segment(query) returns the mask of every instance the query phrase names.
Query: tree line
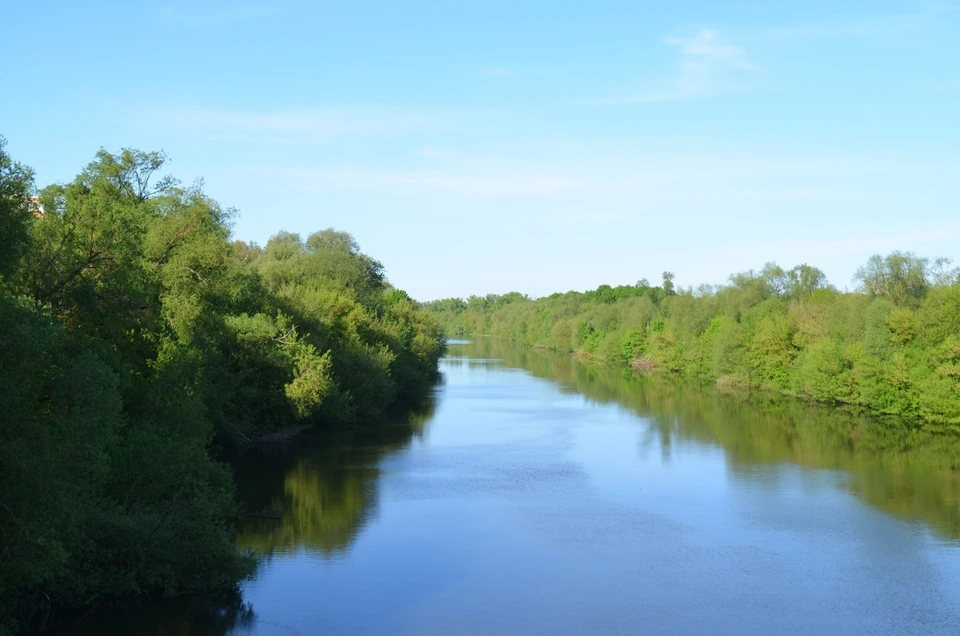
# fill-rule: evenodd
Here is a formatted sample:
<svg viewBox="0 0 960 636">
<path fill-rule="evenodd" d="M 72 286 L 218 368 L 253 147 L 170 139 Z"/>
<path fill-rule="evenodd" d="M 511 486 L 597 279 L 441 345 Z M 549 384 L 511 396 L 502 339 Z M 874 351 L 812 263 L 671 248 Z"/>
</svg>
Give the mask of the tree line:
<svg viewBox="0 0 960 636">
<path fill-rule="evenodd" d="M 251 561 L 234 547 L 236 503 L 230 470 L 215 457 L 218 447 L 334 422 L 363 423 L 406 401 L 415 402 L 434 385 L 445 341 L 438 320 L 402 291 L 389 285 L 381 263 L 362 252 L 350 234 L 327 229 L 305 237 L 281 231 L 262 247 L 230 239 L 233 212 L 207 196 L 199 184 L 186 186 L 164 173 L 165 155 L 126 149 L 116 155 L 101 150 L 72 182 L 36 189 L 31 170 L 10 158 L 0 137 L 0 631 L 48 625 L 57 610 L 115 600 L 231 588 L 251 569 Z"/>
<path fill-rule="evenodd" d="M 919 426 L 931 431 L 960 432 L 960 272 L 945 258 L 927 259 L 905 251 L 873 256 L 856 272 L 857 290 L 843 293 L 830 285 L 823 271 L 805 264 L 787 270 L 771 262 L 759 270 L 731 275 L 727 284 L 675 290 L 672 273 L 665 272 L 660 286 L 645 281 L 616 287 L 602 285 L 593 291 L 560 293 L 534 300 L 515 292 L 508 295 L 443 299 L 428 304 L 452 335 L 489 335 L 539 347 L 627 365 L 640 372 L 661 372 L 709 381 L 729 390 L 775 392 L 817 402 L 851 405 L 901 417 L 905 426 Z"/>
</svg>

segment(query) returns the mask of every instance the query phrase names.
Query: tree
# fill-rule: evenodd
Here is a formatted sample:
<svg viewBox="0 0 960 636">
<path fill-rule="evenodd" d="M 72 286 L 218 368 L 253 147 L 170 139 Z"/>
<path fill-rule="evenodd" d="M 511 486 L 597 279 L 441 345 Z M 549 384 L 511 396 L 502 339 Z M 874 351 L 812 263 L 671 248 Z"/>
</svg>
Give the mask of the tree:
<svg viewBox="0 0 960 636">
<path fill-rule="evenodd" d="M 813 295 L 816 291 L 832 288 L 828 281 L 825 273 L 821 270 L 815 267 L 805 264 L 801 264 L 796 266 L 787 273 L 787 288 L 789 296 L 793 299 L 806 299 Z"/>
<path fill-rule="evenodd" d="M 675 277 L 674 273 L 665 270 L 662 274 L 662 287 L 666 295 L 672 295 L 675 293 L 674 282 Z"/>
<path fill-rule="evenodd" d="M 361 252 L 350 234 L 327 229 L 307 237 L 280 232 L 263 248 L 229 240 L 232 212 L 204 194 L 200 183 L 187 188 L 163 173 L 164 155 L 127 149 L 115 155 L 102 150 L 72 182 L 42 189 L 43 220 L 31 216 L 32 172 L 8 158 L 0 142 L 0 387 L 0 582 L 0 633 L 8 619 L 32 626 L 58 606 L 91 604 L 105 597 L 118 599 L 230 588 L 250 565 L 232 544 L 236 504 L 229 470 L 212 456 L 211 442 L 247 441 L 277 429 L 340 421 L 383 411 L 401 397 L 414 400 L 434 383 L 444 342 L 436 320 L 403 292 L 387 285 L 381 263 Z"/>
<path fill-rule="evenodd" d="M 925 295 L 930 286 L 928 278 L 929 259 L 921 258 L 910 252 L 895 251 L 885 257 L 878 254 L 872 255 L 865 265 L 859 268 L 855 275 L 855 280 L 859 281 L 861 290 L 871 295 L 885 297 L 898 306 L 917 305 Z"/>
<path fill-rule="evenodd" d="M 938 257 L 933 259 L 928 271 L 928 277 L 933 285 L 939 287 L 944 287 L 960 283 L 960 268 L 955 267 L 951 268 L 952 260 L 945 257 Z"/>
<path fill-rule="evenodd" d="M 28 239 L 31 214 L 29 199 L 33 185 L 33 174 L 30 169 L 12 160 L 5 152 L 6 140 L 0 135 L 0 280 L 11 272 L 19 261 Z"/>
</svg>

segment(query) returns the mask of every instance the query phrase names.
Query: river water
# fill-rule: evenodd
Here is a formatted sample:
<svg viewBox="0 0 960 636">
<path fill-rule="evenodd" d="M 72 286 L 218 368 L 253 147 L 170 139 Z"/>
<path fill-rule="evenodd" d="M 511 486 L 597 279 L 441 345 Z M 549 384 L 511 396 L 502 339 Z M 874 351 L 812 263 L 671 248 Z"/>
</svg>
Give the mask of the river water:
<svg viewBox="0 0 960 636">
<path fill-rule="evenodd" d="M 234 463 L 238 486 L 247 514 L 238 538 L 239 547 L 264 555 L 256 576 L 243 584 L 241 597 L 218 602 L 185 600 L 85 626 L 90 633 L 282 636 L 320 634 L 444 635 L 467 634 L 960 634 L 960 455 L 956 443 L 913 432 L 901 423 L 787 401 L 732 395 L 656 378 L 637 378 L 622 370 L 491 341 L 451 345 L 441 364 L 444 380 L 422 413 L 360 429 L 302 438 L 288 448 L 249 452 Z"/>
</svg>

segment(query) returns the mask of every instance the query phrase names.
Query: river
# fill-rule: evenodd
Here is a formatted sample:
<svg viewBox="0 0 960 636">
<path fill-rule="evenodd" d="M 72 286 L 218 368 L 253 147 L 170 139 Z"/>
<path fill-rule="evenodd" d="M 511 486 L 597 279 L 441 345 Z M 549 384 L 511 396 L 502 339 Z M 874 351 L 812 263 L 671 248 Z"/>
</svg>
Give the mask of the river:
<svg viewBox="0 0 960 636">
<path fill-rule="evenodd" d="M 256 575 L 242 585 L 241 596 L 218 600 L 183 599 L 135 613 L 90 619 L 82 628 L 86 633 L 281 636 L 323 634 L 443 635 L 462 634 L 957 634 L 960 629 L 960 452 L 955 441 L 923 435 L 898 422 L 760 396 L 740 396 L 657 378 L 638 378 L 624 371 L 494 341 L 453 344 L 441 364 L 444 380 L 422 412 L 358 429 L 307 436 L 284 448 L 247 452 L 233 464 L 246 513 L 237 544 L 264 556 Z"/>
</svg>

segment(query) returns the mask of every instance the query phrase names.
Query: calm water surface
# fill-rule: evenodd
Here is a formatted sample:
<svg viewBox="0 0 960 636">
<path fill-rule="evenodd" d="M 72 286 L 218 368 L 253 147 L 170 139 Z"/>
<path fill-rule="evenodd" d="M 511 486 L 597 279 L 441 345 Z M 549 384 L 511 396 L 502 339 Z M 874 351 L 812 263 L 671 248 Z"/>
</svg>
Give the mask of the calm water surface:
<svg viewBox="0 0 960 636">
<path fill-rule="evenodd" d="M 314 634 L 960 634 L 960 533 L 956 447 L 909 432 L 900 424 L 786 402 L 759 402 L 659 380 L 634 378 L 621 371 L 494 342 L 452 345 L 432 406 L 408 421 L 385 423 L 360 434 L 339 433 L 299 440 L 293 448 L 245 455 L 236 462 L 238 486 L 248 512 L 238 543 L 267 556 L 255 577 L 243 585 L 242 597 L 216 606 L 190 601 L 86 628 L 100 633 L 305 635 Z"/>
</svg>

